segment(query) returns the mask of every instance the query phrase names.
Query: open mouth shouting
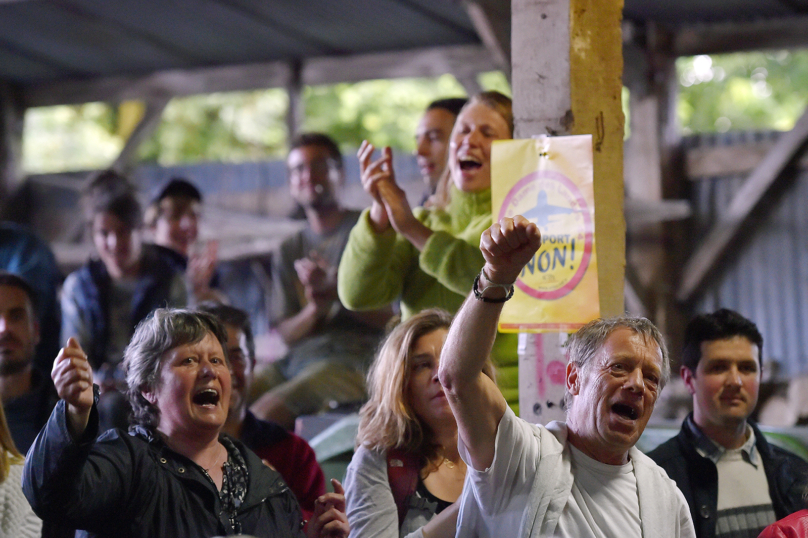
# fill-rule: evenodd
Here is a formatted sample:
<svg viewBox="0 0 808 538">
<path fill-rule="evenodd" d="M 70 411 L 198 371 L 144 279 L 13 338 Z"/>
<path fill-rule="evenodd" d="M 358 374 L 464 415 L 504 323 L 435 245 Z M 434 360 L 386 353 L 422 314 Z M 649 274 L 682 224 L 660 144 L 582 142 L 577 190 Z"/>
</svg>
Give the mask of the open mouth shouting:
<svg viewBox="0 0 808 538">
<path fill-rule="evenodd" d="M 459 165 L 461 170 L 468 172 L 469 171 L 476 171 L 482 167 L 482 162 L 475 157 L 471 156 L 463 156 L 458 159 Z"/>
<path fill-rule="evenodd" d="M 639 418 L 641 413 L 639 407 L 626 402 L 620 402 L 613 404 L 611 408 L 612 412 L 625 421 L 635 421 Z"/>
<path fill-rule="evenodd" d="M 217 390 L 207 387 L 209 388 L 204 388 L 198 391 L 193 395 L 192 400 L 194 404 L 205 408 L 212 409 L 218 405 L 221 397 L 219 392 Z"/>
</svg>

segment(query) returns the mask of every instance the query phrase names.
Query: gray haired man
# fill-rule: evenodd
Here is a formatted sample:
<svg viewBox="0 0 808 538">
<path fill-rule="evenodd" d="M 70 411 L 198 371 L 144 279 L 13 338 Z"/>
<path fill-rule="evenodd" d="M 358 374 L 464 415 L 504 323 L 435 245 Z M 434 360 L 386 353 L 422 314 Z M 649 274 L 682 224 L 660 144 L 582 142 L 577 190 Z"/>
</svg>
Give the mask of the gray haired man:
<svg viewBox="0 0 808 538">
<path fill-rule="evenodd" d="M 571 337 L 566 378 L 568 397 L 567 422 L 553 422 L 546 427 L 529 424 L 515 416 L 494 383 L 481 373 L 485 358 L 491 348 L 503 303 L 512 295 L 512 286 L 527 261 L 536 253 L 542 241 L 536 225 L 519 216 L 493 224 L 481 237 L 481 250 L 486 261 L 472 293 L 456 316 L 444 347 L 439 375 L 458 423 L 460 453 L 469 468 L 458 519 L 457 536 L 575 537 L 580 536 L 664 537 L 695 537 L 693 525 L 684 497 L 660 467 L 633 447 L 646 425 L 670 370 L 666 347 L 657 329 L 648 320 L 632 318 L 593 321 Z"/>
</svg>

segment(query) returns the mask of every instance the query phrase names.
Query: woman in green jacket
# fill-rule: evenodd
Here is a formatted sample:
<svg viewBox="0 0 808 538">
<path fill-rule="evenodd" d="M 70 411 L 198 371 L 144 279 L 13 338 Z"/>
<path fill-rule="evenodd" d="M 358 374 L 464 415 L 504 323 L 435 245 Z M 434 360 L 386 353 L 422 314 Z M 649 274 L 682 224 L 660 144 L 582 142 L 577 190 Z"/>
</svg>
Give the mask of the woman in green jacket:
<svg viewBox="0 0 808 538">
<path fill-rule="evenodd" d="M 437 307 L 456 312 L 471 289 L 474 279 L 484 264 L 479 248 L 480 235 L 491 225 L 491 176 L 490 163 L 491 143 L 495 140 L 513 138 L 513 118 L 510 98 L 491 90 L 472 97 L 458 116 L 451 136 L 447 171 L 435 196 L 423 207 L 411 209 L 404 192 L 396 182 L 392 164 L 392 150 L 387 146 L 378 160 L 371 160 L 375 147 L 365 140 L 358 151 L 363 187 L 373 199 L 371 207 L 365 211 L 352 231 L 341 261 L 338 274 L 338 292 L 343 305 L 352 310 L 376 309 L 400 298 L 402 315 L 404 319 L 426 308 Z M 498 383 L 509 404 L 518 411 L 518 368 L 516 336 L 500 334 L 494 346 L 493 357 L 498 374 Z"/>
</svg>

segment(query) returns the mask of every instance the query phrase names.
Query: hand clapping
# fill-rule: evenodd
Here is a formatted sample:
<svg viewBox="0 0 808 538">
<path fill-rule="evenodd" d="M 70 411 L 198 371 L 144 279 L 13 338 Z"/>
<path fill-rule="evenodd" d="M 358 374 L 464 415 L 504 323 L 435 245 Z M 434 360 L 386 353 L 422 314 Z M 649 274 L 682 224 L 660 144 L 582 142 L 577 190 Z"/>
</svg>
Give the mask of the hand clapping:
<svg viewBox="0 0 808 538">
<path fill-rule="evenodd" d="M 399 233 L 404 233 L 404 228 L 415 219 L 405 193 L 396 182 L 392 161 L 392 151 L 390 147 L 383 148 L 381 158 L 371 162 L 372 155 L 375 149 L 373 145 L 364 140 L 358 152 L 363 188 L 372 197 L 374 202 L 370 213 L 371 219 L 377 232 L 381 232 L 391 225 Z"/>
</svg>

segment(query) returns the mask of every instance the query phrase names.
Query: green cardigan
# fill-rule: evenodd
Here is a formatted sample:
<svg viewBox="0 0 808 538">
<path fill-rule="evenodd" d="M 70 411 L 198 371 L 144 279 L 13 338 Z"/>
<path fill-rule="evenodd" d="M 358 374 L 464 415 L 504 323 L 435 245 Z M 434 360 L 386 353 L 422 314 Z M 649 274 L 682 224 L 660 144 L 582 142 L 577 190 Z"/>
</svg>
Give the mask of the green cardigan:
<svg viewBox="0 0 808 538">
<path fill-rule="evenodd" d="M 369 210 L 365 210 L 351 233 L 340 263 L 338 274 L 338 289 L 340 300 L 345 307 L 352 310 L 368 310 L 382 307 L 400 298 L 402 315 L 405 319 L 426 308 L 439 307 L 453 313 L 457 311 L 472 288 L 474 279 L 485 262 L 479 248 L 480 236 L 491 224 L 491 189 L 475 193 L 466 193 L 452 187 L 451 201 L 446 210 L 416 208 L 414 214 L 418 220 L 433 231 L 421 252 L 391 228 L 378 235 L 370 224 Z M 498 384 L 510 406 L 518 413 L 518 364 L 516 335 L 499 333 L 491 355 L 497 370 Z"/>
</svg>

